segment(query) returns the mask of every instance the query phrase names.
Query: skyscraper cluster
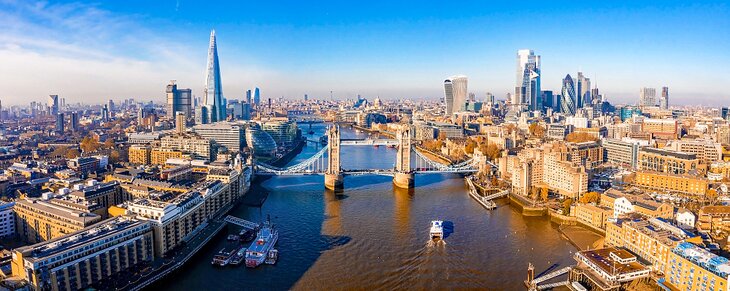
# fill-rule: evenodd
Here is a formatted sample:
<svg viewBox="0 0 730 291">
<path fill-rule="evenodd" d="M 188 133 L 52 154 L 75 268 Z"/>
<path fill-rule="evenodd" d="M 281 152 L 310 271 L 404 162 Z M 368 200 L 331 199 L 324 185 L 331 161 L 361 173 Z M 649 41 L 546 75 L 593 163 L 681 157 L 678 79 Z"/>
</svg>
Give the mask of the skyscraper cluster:
<svg viewBox="0 0 730 291">
<path fill-rule="evenodd" d="M 512 97 L 512 106 L 518 111 L 523 111 L 524 107 L 530 110 L 541 110 L 542 105 L 541 94 L 541 86 L 540 82 L 541 76 L 541 56 L 535 55 L 533 50 L 524 49 L 517 52 L 516 81 L 515 93 Z"/>
</svg>

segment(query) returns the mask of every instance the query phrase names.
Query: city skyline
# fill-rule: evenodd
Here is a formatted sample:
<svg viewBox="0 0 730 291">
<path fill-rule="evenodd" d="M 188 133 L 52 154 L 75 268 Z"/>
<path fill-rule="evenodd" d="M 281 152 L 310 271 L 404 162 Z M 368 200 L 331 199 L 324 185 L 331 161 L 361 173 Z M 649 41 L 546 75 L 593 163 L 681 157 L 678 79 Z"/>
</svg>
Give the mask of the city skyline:
<svg viewBox="0 0 730 291">
<path fill-rule="evenodd" d="M 540 13 L 506 5 L 469 3 L 464 15 L 442 11 L 430 6 L 414 7 L 408 16 L 379 10 L 383 5 L 375 3 L 367 7 L 337 6 L 316 12 L 306 7 L 270 7 L 263 4 L 243 19 L 236 21 L 226 9 L 197 6 L 193 3 L 179 2 L 158 3 L 147 8 L 111 3 L 92 5 L 75 3 L 47 4 L 7 1 L 0 4 L 0 15 L 9 20 L 0 26 L 0 62 L 7 64 L 0 71 L 1 100 L 7 105 L 26 105 L 29 100 L 44 101 L 50 93 L 66 98 L 69 103 L 100 103 L 110 99 L 134 98 L 164 102 L 166 84 L 173 79 L 197 97 L 203 97 L 205 35 L 215 28 L 220 37 L 219 46 L 225 65 L 220 69 L 227 80 L 223 87 L 228 99 L 244 99 L 246 89 L 261 87 L 262 98 L 301 98 L 305 93 L 314 98 L 327 99 L 331 90 L 336 99 L 355 98 L 357 94 L 385 99 L 426 98 L 434 100 L 444 97 L 442 81 L 448 76 L 462 74 L 470 76 L 470 91 L 481 101 L 489 91 L 499 100 L 514 91 L 514 52 L 521 49 L 533 49 L 543 57 L 541 90 L 560 91 L 563 76 L 582 71 L 611 103 L 637 103 L 640 88 L 672 87 L 672 104 L 722 105 L 730 95 L 715 85 L 726 77 L 719 73 L 728 56 L 711 52 L 726 51 L 730 43 L 715 32 L 728 25 L 728 6 L 722 3 L 686 5 L 669 3 L 619 4 L 583 4 L 572 7 L 533 6 Z M 583 40 L 570 45 L 555 40 L 561 35 L 560 17 L 571 17 L 582 24 L 575 31 Z M 519 14 L 531 16 L 538 25 L 531 32 L 512 18 Z M 217 13 L 217 17 L 190 20 L 185 17 L 200 10 Z M 606 26 L 610 15 L 622 15 L 622 22 Z M 445 43 L 441 39 L 448 32 L 458 41 Z M 518 37 L 519 31 L 531 34 L 530 42 Z M 163 17 L 162 10 L 175 11 Z"/>
</svg>

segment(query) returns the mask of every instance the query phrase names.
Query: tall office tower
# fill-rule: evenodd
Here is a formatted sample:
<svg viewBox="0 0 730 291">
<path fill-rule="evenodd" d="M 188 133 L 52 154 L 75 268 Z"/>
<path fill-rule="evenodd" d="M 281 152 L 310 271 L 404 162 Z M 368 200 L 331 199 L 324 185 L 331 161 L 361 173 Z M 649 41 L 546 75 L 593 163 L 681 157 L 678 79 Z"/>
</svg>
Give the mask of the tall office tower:
<svg viewBox="0 0 730 291">
<path fill-rule="evenodd" d="M 656 92 L 655 88 L 650 88 L 642 87 L 640 90 L 639 106 L 656 106 Z"/>
<path fill-rule="evenodd" d="M 177 112 L 175 116 L 175 120 L 176 132 L 179 134 L 184 134 L 186 130 L 186 122 L 187 116 L 182 112 Z"/>
<path fill-rule="evenodd" d="M 524 49 L 517 52 L 516 67 L 516 81 L 515 94 L 512 98 L 512 104 L 513 110 L 519 111 L 523 111 L 524 107 L 534 110 L 540 110 L 541 103 L 541 85 L 540 87 L 541 60 L 539 55 L 535 55 L 533 50 Z"/>
<path fill-rule="evenodd" d="M 66 105 L 65 98 L 60 98 L 59 101 L 59 110 L 64 109 Z"/>
<path fill-rule="evenodd" d="M 304 100 L 305 102 L 308 101 L 308 95 L 306 94 L 304 94 Z"/>
<path fill-rule="evenodd" d="M 495 99 L 494 95 L 490 92 L 487 92 L 485 102 L 488 103 L 489 106 L 494 106 L 495 104 Z"/>
<path fill-rule="evenodd" d="M 62 113 L 57 113 L 56 116 L 55 129 L 57 133 L 63 133 L 64 131 L 64 114 Z"/>
<path fill-rule="evenodd" d="M 143 107 L 141 106 L 138 107 L 138 111 L 137 118 L 138 116 L 137 124 L 140 125 L 143 123 L 143 119 L 145 118 L 145 112 Z"/>
<path fill-rule="evenodd" d="M 260 103 L 260 91 L 258 87 L 255 87 L 254 92 L 254 104 L 257 108 Z"/>
<path fill-rule="evenodd" d="M 109 112 L 108 105 L 105 104 L 102 108 L 101 113 L 101 118 L 103 122 L 108 122 L 109 120 Z"/>
<path fill-rule="evenodd" d="M 72 131 L 78 131 L 79 129 L 79 113 L 76 111 L 75 111 L 71 113 L 71 115 L 70 126 Z"/>
<path fill-rule="evenodd" d="M 53 116 L 54 115 L 58 114 L 59 110 L 59 100 L 58 95 L 49 95 L 48 104 L 48 105 L 50 108 L 50 112 Z"/>
<path fill-rule="evenodd" d="M 444 82 L 444 95 L 445 115 L 450 117 L 453 113 L 453 99 L 454 101 L 453 92 L 453 87 L 452 80 L 447 78 Z"/>
<path fill-rule="evenodd" d="M 109 99 L 108 102 L 108 109 L 110 113 L 114 112 L 115 110 L 115 105 L 112 99 Z"/>
<path fill-rule="evenodd" d="M 668 109 L 669 97 L 669 91 L 668 87 L 662 87 L 662 91 L 660 100 L 659 101 L 659 105 L 661 109 Z"/>
<path fill-rule="evenodd" d="M 469 93 L 468 96 L 468 100 L 470 103 L 475 102 L 476 102 L 475 98 L 475 94 L 473 93 Z"/>
<path fill-rule="evenodd" d="M 167 100 L 167 113 L 170 118 L 177 116 L 177 112 L 182 112 L 187 118 L 191 117 L 192 113 L 192 93 L 191 89 L 178 89 L 176 85 L 174 80 L 171 80 L 169 86 L 168 84 L 166 88 Z"/>
<path fill-rule="evenodd" d="M 575 82 L 576 88 L 576 94 L 577 100 L 576 104 L 577 108 L 581 108 L 585 107 L 590 106 L 592 102 L 591 97 L 591 90 L 590 79 L 584 76 L 582 72 L 578 72 L 576 83 Z"/>
<path fill-rule="evenodd" d="M 213 29 L 211 32 L 207 63 L 206 79 L 204 93 L 204 105 L 208 106 L 214 110 L 208 115 L 214 118 L 209 121 L 214 122 L 220 120 L 225 120 L 226 112 L 226 108 L 223 96 L 217 47 L 215 31 Z"/>
<path fill-rule="evenodd" d="M 250 89 L 246 91 L 246 97 L 245 99 L 246 103 L 251 104 L 252 100 L 252 92 Z"/>
<path fill-rule="evenodd" d="M 572 77 L 568 74 L 563 80 L 562 84 L 561 97 L 560 101 L 561 105 L 561 112 L 567 115 L 574 115 L 576 111 L 575 103 L 576 97 L 576 92 L 574 82 Z"/>
<path fill-rule="evenodd" d="M 547 108 L 555 110 L 556 106 L 556 101 L 553 92 L 554 91 L 542 91 L 541 95 L 543 104 L 542 103 L 543 111 L 547 112 Z"/>
<path fill-rule="evenodd" d="M 600 95 L 598 87 L 596 87 L 591 89 L 591 93 L 592 103 L 594 103 L 594 104 L 603 102 L 601 95 Z"/>
</svg>

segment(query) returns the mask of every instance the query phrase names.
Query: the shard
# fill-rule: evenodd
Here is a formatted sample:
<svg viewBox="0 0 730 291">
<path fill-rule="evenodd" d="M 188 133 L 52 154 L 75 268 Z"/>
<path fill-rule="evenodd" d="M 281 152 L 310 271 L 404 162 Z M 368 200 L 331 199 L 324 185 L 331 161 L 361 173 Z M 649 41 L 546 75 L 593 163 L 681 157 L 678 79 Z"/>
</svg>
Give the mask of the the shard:
<svg viewBox="0 0 730 291">
<path fill-rule="evenodd" d="M 226 108 L 222 90 L 219 64 L 215 31 L 211 31 L 209 48 L 207 62 L 206 79 L 204 93 L 204 106 L 208 108 L 207 112 L 209 116 L 208 121 L 211 122 L 226 120 Z"/>
</svg>

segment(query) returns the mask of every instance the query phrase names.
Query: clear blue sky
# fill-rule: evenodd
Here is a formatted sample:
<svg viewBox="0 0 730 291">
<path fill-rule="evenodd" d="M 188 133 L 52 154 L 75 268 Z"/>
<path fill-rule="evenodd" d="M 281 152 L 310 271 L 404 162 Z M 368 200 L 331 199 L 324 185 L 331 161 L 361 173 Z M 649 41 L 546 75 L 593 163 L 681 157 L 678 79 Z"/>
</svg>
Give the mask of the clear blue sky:
<svg viewBox="0 0 730 291">
<path fill-rule="evenodd" d="M 324 2 L 302 1 L 112 1 L 90 4 L 71 2 L 36 3 L 18 0 L 0 0 L 0 64 L 0 100 L 9 103 L 25 103 L 29 100 L 44 100 L 47 94 L 58 94 L 70 100 L 90 103 L 112 98 L 135 97 L 162 101 L 164 85 L 173 78 L 199 96 L 202 92 L 208 35 L 211 28 L 217 31 L 224 93 L 228 99 L 241 98 L 246 88 L 260 86 L 264 97 L 328 96 L 331 89 L 338 98 L 351 98 L 356 94 L 385 98 L 438 98 L 443 95 L 442 80 L 450 75 L 463 74 L 469 76 L 469 90 L 481 98 L 490 91 L 501 99 L 514 88 L 516 50 L 526 48 L 532 49 L 542 56 L 543 90 L 559 90 L 560 80 L 568 73 L 574 75 L 580 68 L 614 103 L 635 102 L 640 87 L 670 86 L 672 104 L 730 105 L 730 94 L 725 88 L 730 81 L 730 4 L 722 2 L 683 3 L 679 1 L 538 1 L 417 1 L 397 3 L 393 1 L 338 1 Z"/>
</svg>

